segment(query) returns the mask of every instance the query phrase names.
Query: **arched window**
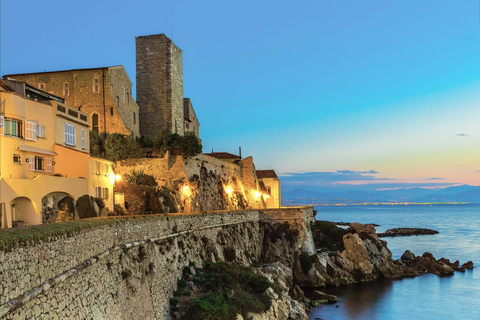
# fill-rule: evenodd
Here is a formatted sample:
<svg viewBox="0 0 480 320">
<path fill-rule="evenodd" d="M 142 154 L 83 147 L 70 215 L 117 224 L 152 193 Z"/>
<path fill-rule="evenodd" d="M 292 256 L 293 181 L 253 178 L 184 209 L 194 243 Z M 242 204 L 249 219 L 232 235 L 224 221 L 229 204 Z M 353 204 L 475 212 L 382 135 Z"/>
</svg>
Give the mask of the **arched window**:
<svg viewBox="0 0 480 320">
<path fill-rule="evenodd" d="M 99 132 L 99 128 L 98 123 L 99 123 L 98 114 L 94 113 L 92 116 L 92 130 L 98 133 Z"/>
</svg>

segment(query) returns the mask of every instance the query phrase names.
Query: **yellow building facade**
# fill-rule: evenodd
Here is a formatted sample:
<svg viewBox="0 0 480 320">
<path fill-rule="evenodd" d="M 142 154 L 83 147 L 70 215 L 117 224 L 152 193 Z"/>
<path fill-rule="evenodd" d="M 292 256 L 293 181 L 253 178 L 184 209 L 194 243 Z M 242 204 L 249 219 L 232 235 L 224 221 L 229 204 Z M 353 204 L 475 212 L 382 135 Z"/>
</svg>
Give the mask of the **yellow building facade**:
<svg viewBox="0 0 480 320">
<path fill-rule="evenodd" d="M 86 114 L 63 104 L 62 99 L 30 87 L 24 83 L 14 83 L 13 89 L 0 80 L 0 212 L 0 228 L 9 228 L 13 226 L 32 225 L 72 219 L 75 218 L 75 201 L 84 194 L 96 195 L 89 192 L 90 168 L 89 141 L 89 122 Z M 113 190 L 112 183 L 102 180 L 102 187 L 106 185 Z M 107 207 L 113 209 L 113 204 Z"/>
</svg>

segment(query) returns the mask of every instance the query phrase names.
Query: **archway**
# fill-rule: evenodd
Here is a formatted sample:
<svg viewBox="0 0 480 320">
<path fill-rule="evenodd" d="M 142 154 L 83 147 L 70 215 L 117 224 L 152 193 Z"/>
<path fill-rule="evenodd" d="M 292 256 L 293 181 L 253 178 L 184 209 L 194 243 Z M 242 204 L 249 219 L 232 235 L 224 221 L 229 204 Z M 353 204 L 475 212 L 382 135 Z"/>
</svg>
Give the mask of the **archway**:
<svg viewBox="0 0 480 320">
<path fill-rule="evenodd" d="M 64 221 L 69 221 L 78 219 L 75 210 L 75 202 L 74 198 L 70 195 L 66 193 L 62 192 L 53 192 L 48 194 L 42 198 L 42 223 L 52 223 Z"/>
<path fill-rule="evenodd" d="M 12 227 L 33 225 L 38 224 L 37 220 L 37 216 L 32 202 L 29 198 L 25 197 L 18 197 L 13 200 L 10 203 L 12 218 Z"/>
<path fill-rule="evenodd" d="M 92 118 L 92 130 L 98 133 L 99 133 L 99 117 L 97 113 L 93 113 Z"/>
</svg>

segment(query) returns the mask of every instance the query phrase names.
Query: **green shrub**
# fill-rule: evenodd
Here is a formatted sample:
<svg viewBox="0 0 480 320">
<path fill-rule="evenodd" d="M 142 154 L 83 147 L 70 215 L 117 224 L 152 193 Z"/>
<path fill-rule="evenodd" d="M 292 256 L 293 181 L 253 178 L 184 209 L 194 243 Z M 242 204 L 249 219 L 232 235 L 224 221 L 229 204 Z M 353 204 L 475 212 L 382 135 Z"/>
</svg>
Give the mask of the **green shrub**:
<svg viewBox="0 0 480 320">
<path fill-rule="evenodd" d="M 105 144 L 104 140 L 98 132 L 94 131 L 90 131 L 90 153 L 92 156 L 99 157 L 103 157 L 105 153 Z"/>
<path fill-rule="evenodd" d="M 108 135 L 105 141 L 106 158 L 112 161 L 118 161 L 123 160 L 129 158 L 136 158 L 141 157 L 142 153 L 139 144 L 137 144 L 134 138 L 122 134 L 114 133 Z"/>
<path fill-rule="evenodd" d="M 202 146 L 199 140 L 193 132 L 188 132 L 183 136 L 178 135 L 180 134 L 172 133 L 168 130 L 164 130 L 159 134 L 154 143 L 154 147 L 161 152 L 171 151 L 175 150 L 179 150 L 184 157 L 192 157 L 202 152 Z"/>
<path fill-rule="evenodd" d="M 142 136 L 139 140 L 140 146 L 143 148 L 153 148 L 154 144 L 152 140 L 148 137 L 146 136 Z"/>
<path fill-rule="evenodd" d="M 128 183 L 138 185 L 144 185 L 153 187 L 157 186 L 156 180 L 153 176 L 145 174 L 143 170 L 133 170 L 129 173 L 125 174 L 125 179 Z"/>
<path fill-rule="evenodd" d="M 177 306 L 179 302 L 180 301 L 176 298 L 170 298 L 169 303 L 170 301 L 170 306 Z"/>
<path fill-rule="evenodd" d="M 331 251 L 344 251 L 343 236 L 348 233 L 345 229 L 338 227 L 335 223 L 327 221 L 315 221 L 311 226 L 312 234 L 315 245 L 319 249 L 323 248 Z"/>
</svg>

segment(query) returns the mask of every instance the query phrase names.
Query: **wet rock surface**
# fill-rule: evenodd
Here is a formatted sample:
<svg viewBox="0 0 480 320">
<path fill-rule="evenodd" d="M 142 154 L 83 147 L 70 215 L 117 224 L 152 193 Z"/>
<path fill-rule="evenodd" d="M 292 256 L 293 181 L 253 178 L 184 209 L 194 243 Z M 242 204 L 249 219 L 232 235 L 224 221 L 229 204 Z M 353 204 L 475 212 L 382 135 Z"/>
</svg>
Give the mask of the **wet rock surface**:
<svg viewBox="0 0 480 320">
<path fill-rule="evenodd" d="M 378 233 L 377 236 L 380 237 L 388 237 L 407 236 L 428 235 L 438 234 L 439 232 L 435 230 L 430 229 L 416 228 L 392 228 L 394 229 L 389 229 L 383 233 Z"/>
</svg>

